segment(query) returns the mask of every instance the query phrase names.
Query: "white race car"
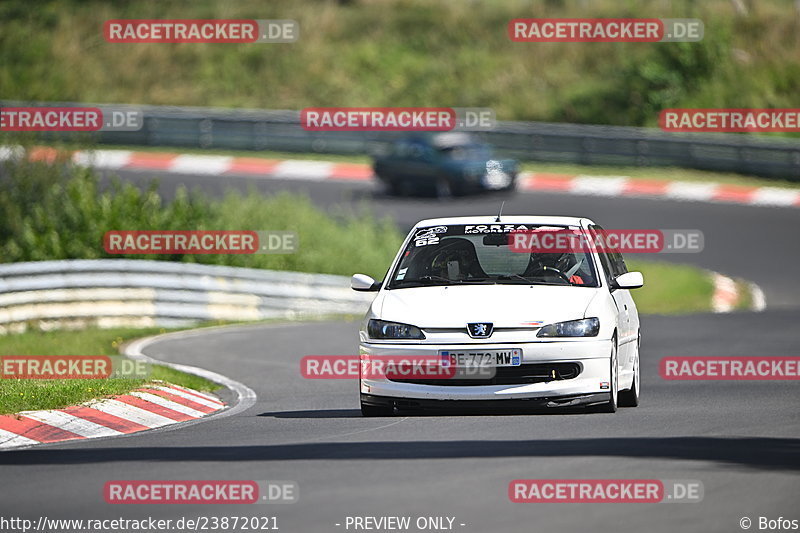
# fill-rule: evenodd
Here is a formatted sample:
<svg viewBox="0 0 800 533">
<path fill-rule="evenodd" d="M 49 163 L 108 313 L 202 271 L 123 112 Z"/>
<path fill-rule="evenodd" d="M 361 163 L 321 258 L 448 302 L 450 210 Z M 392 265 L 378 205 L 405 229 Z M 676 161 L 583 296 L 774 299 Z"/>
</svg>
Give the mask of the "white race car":
<svg viewBox="0 0 800 533">
<path fill-rule="evenodd" d="M 484 216 L 423 220 L 416 225 L 405 240 L 382 283 L 360 273 L 351 277 L 352 290 L 378 292 L 368 311 L 360 331 L 360 401 L 363 416 L 390 416 L 398 409 L 422 409 L 458 405 L 481 407 L 519 404 L 536 407 L 590 406 L 613 413 L 618 406 L 638 406 L 640 386 L 639 372 L 640 320 L 629 290 L 644 285 L 640 272 L 628 272 L 621 254 L 607 248 L 571 249 L 559 252 L 515 248 L 509 243 L 515 233 L 531 235 L 547 231 L 563 231 L 581 235 L 589 241 L 605 231 L 589 219 L 568 217 Z M 394 357 L 436 361 L 451 374 L 428 372 L 364 373 L 364 362 Z"/>
</svg>

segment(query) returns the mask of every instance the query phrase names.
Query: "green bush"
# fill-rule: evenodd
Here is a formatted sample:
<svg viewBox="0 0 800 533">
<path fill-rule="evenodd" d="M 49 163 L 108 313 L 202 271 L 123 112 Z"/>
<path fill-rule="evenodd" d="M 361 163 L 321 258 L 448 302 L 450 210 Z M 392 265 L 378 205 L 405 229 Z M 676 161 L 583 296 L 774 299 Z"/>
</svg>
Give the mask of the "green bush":
<svg viewBox="0 0 800 533">
<path fill-rule="evenodd" d="M 726 45 L 720 41 L 725 37 L 717 34 L 699 43 L 677 43 L 647 49 L 646 53 L 624 59 L 620 70 L 597 84 L 578 85 L 573 91 L 567 91 L 558 119 L 566 122 L 623 125 L 651 125 L 662 109 L 678 107 L 693 107 L 692 103 L 708 82 L 716 77 L 719 69 L 724 63 Z M 712 102 L 706 106 L 723 107 Z"/>
<path fill-rule="evenodd" d="M 179 189 L 171 203 L 164 202 L 153 182 L 145 191 L 113 179 L 109 186 L 102 188 L 95 173 L 89 169 L 67 165 L 28 161 L 23 158 L 7 161 L 0 183 L 0 256 L 3 262 L 35 261 L 65 259 L 128 258 L 178 261 L 260 268 L 349 275 L 357 271 L 382 277 L 403 238 L 390 221 L 376 219 L 364 208 L 359 213 L 329 215 L 313 206 L 306 196 L 285 193 L 265 197 L 253 190 L 246 194 L 230 193 L 222 200 L 214 200 Z M 201 254 L 193 255 L 110 255 L 103 249 L 103 235 L 109 230 L 286 230 L 298 232 L 299 250 L 294 254 L 274 255 Z"/>
</svg>

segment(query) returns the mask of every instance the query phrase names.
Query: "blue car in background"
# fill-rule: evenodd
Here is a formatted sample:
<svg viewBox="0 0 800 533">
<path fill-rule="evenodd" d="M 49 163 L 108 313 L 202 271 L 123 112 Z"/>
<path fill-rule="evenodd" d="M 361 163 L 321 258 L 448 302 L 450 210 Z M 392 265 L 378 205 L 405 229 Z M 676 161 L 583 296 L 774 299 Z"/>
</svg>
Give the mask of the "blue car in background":
<svg viewBox="0 0 800 533">
<path fill-rule="evenodd" d="M 467 133 L 442 133 L 428 136 L 416 136 L 404 138 L 393 143 L 386 155 L 375 157 L 373 168 L 376 176 L 392 194 L 401 195 L 432 194 L 441 198 L 474 192 L 515 189 L 518 172 L 518 162 L 511 159 L 499 159 L 494 157 L 491 146 L 477 141 Z"/>
</svg>

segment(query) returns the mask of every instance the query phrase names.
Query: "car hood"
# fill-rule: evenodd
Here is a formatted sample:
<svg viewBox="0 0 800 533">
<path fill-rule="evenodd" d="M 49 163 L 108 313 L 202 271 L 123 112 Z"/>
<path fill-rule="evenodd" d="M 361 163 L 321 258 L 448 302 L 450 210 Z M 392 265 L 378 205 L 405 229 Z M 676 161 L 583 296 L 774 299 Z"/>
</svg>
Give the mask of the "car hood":
<svg viewBox="0 0 800 533">
<path fill-rule="evenodd" d="M 467 322 L 492 322 L 497 327 L 514 327 L 540 325 L 561 321 L 584 318 L 587 307 L 600 289 L 586 287 L 496 284 L 492 285 L 474 285 L 436 286 L 387 290 L 382 292 L 373 308 L 380 313 L 379 319 L 407 323 L 424 328 L 445 328 L 464 327 Z"/>
</svg>

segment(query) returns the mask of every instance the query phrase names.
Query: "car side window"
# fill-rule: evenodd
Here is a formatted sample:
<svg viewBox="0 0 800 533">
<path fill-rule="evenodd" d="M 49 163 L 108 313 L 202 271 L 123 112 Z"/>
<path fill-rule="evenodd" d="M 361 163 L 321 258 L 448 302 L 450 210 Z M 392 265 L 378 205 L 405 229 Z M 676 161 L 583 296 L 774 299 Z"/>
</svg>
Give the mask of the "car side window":
<svg viewBox="0 0 800 533">
<path fill-rule="evenodd" d="M 621 253 L 615 248 L 608 248 L 608 257 L 610 261 L 613 275 L 615 278 L 627 272 L 627 268 Z"/>
<path fill-rule="evenodd" d="M 604 248 L 598 254 L 600 257 L 603 267 L 606 272 L 606 279 L 610 282 L 617 277 L 628 272 L 623 256 L 617 249 Z M 592 234 L 593 238 L 597 238 L 598 233 L 602 234 L 605 230 L 600 225 L 591 225 L 589 228 Z"/>
<path fill-rule="evenodd" d="M 614 250 L 609 254 L 612 261 L 613 268 L 615 277 L 617 277 L 628 272 L 628 270 L 622 255 L 619 251 Z"/>
</svg>

